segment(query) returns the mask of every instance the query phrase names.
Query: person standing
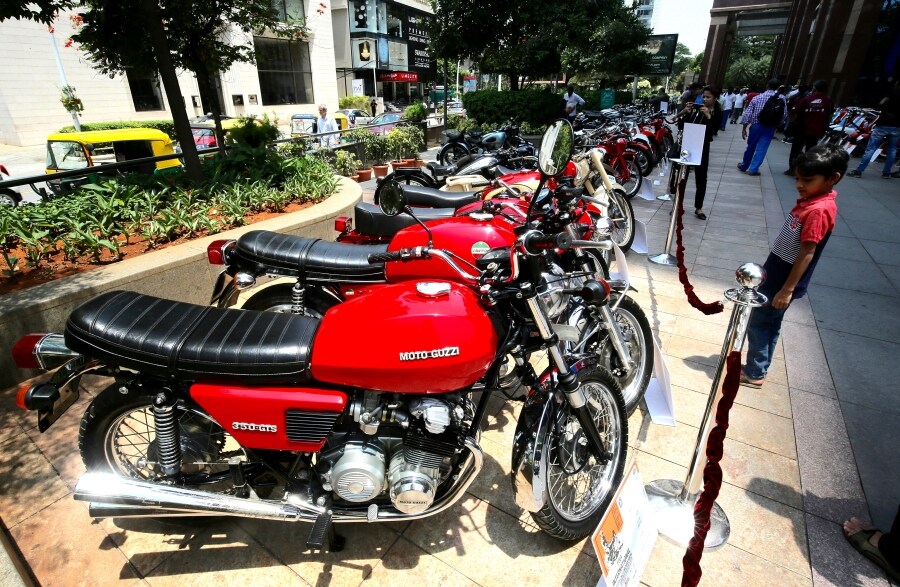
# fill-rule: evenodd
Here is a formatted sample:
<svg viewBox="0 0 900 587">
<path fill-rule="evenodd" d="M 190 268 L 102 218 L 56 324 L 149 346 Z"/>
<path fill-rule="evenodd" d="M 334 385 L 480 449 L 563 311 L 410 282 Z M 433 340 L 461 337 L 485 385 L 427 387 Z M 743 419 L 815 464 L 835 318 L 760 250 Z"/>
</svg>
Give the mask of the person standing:
<svg viewBox="0 0 900 587">
<path fill-rule="evenodd" d="M 697 103 L 697 99 L 701 97 L 704 85 L 699 82 L 693 82 L 681 96 L 680 101 L 680 106 L 683 110 L 689 103 Z"/>
<path fill-rule="evenodd" d="M 679 114 L 679 127 L 683 129 L 683 123 L 703 124 L 705 128 L 705 136 L 700 165 L 688 167 L 688 172 L 694 168 L 696 190 L 694 199 L 695 215 L 698 219 L 706 221 L 707 217 L 703 210 L 703 206 L 706 192 L 711 142 L 720 129 L 723 112 L 718 101 L 719 91 L 711 86 L 706 86 L 701 95 L 702 102 L 699 106 L 692 102 L 687 105 Z M 678 175 L 677 170 L 677 164 L 673 164 L 673 168 L 670 177 L 670 192 L 674 194 L 676 186 L 674 184 Z"/>
<path fill-rule="evenodd" d="M 788 125 L 795 129 L 789 159 L 789 167 L 784 174 L 794 176 L 793 162 L 803 151 L 808 150 L 817 144 L 826 132 L 833 113 L 834 105 L 826 93 L 828 83 L 824 80 L 818 80 L 814 83 L 812 92 L 798 99 L 791 111 L 792 120 Z"/>
<path fill-rule="evenodd" d="M 799 156 L 796 161 L 796 187 L 799 197 L 793 209 L 788 213 L 764 266 L 767 278 L 758 290 L 768 298 L 767 304 L 753 309 L 747 327 L 748 351 L 740 380 L 742 385 L 757 388 L 762 386 L 771 363 L 784 315 L 792 301 L 804 297 L 819 258 L 833 231 L 838 211 L 836 201 L 837 193 L 833 188 L 846 172 L 850 155 L 837 145 L 825 144 L 816 146 Z"/>
<path fill-rule="evenodd" d="M 870 137 L 867 148 L 857 168 L 849 173 L 850 177 L 860 177 L 872 159 L 877 149 L 881 147 L 882 143 L 886 140 L 886 158 L 882 172 L 882 178 L 887 179 L 891 178 L 891 169 L 894 163 L 898 140 L 900 140 L 900 78 L 894 82 L 892 90 L 879 102 L 880 114 Z"/>
<path fill-rule="evenodd" d="M 729 88 L 726 94 L 724 94 L 725 98 L 725 104 L 724 106 L 720 130 L 726 130 L 727 123 L 731 116 L 734 108 L 737 96 L 736 96 L 734 88 Z"/>
<path fill-rule="evenodd" d="M 574 120 L 577 113 L 577 105 L 585 105 L 585 100 L 574 92 L 574 85 L 570 84 L 567 87 L 567 91 L 563 96 L 566 103 L 565 107 L 567 116 L 570 121 Z"/>
<path fill-rule="evenodd" d="M 375 117 L 377 113 L 377 97 L 373 96 L 370 103 L 371 117 Z"/>
<path fill-rule="evenodd" d="M 752 176 L 760 176 L 759 169 L 765 158 L 767 151 L 777 128 L 783 125 L 787 117 L 787 110 L 784 98 L 777 90 L 781 84 L 778 79 L 773 79 L 768 82 L 766 91 L 754 97 L 749 103 L 743 114 L 742 123 L 742 137 L 747 141 L 747 145 L 742 162 L 736 166 L 740 171 Z M 774 107 L 779 107 L 781 111 L 774 111 Z M 772 97 L 772 103 L 768 102 Z"/>
<path fill-rule="evenodd" d="M 320 104 L 318 108 L 319 116 L 316 120 L 317 132 L 319 134 L 338 131 L 337 123 L 333 117 L 328 114 L 326 104 Z M 320 136 L 319 143 L 321 147 L 334 147 L 340 142 L 339 135 L 331 134 L 333 135 Z"/>
<path fill-rule="evenodd" d="M 746 101 L 747 93 L 747 89 L 744 88 L 735 96 L 735 100 L 731 115 L 731 124 L 736 124 L 738 119 L 741 117 Z"/>
</svg>

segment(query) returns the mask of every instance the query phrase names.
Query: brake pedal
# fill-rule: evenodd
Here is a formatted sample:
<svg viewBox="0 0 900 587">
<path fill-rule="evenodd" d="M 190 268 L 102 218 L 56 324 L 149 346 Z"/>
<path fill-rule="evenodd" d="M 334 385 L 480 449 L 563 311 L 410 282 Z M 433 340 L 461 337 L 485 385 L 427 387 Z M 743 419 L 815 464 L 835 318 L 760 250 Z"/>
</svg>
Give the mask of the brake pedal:
<svg viewBox="0 0 900 587">
<path fill-rule="evenodd" d="M 306 543 L 307 549 L 315 551 L 322 551 L 326 545 L 329 552 L 339 552 L 344 549 L 345 542 L 345 538 L 336 534 L 334 530 L 332 511 L 327 510 L 319 515 L 313 525 Z"/>
</svg>

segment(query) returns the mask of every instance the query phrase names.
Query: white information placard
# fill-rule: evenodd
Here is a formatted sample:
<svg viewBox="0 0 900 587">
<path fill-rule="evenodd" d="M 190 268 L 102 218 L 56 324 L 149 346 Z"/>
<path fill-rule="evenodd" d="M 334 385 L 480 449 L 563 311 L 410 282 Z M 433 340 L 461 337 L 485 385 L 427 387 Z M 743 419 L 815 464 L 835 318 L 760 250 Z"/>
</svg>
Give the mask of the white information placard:
<svg viewBox="0 0 900 587">
<path fill-rule="evenodd" d="M 685 123 L 684 127 L 681 146 L 682 152 L 687 151 L 689 156 L 681 158 L 689 165 L 700 165 L 701 161 L 706 131 L 706 125 L 690 123 Z"/>
<path fill-rule="evenodd" d="M 352 79 L 352 96 L 364 96 L 364 81 L 366 80 L 360 79 Z"/>
<path fill-rule="evenodd" d="M 644 182 L 643 180 L 639 194 L 642 199 L 649 201 L 653 201 L 657 198 L 653 191 L 653 187 L 650 181 L 646 181 L 646 177 Z"/>
<path fill-rule="evenodd" d="M 663 113 L 668 113 L 668 102 L 660 102 L 660 111 L 665 112 Z"/>
<path fill-rule="evenodd" d="M 647 254 L 648 250 L 647 244 L 646 225 L 642 222 L 638 220 L 635 220 L 635 236 L 630 250 L 631 250 L 639 254 Z"/>
<path fill-rule="evenodd" d="M 601 577 L 597 587 L 632 587 L 638 585 L 658 536 L 658 532 L 654 519 L 655 512 L 650 505 L 637 467 L 637 463 L 633 461 L 598 527 L 592 535 L 592 542 L 600 563 Z"/>
<path fill-rule="evenodd" d="M 676 426 L 674 402 L 672 391 L 670 374 L 662 350 L 655 334 L 652 337 L 654 349 L 654 370 L 644 397 L 652 423 L 670 426 Z"/>
<path fill-rule="evenodd" d="M 612 279 L 624 281 L 625 283 L 630 284 L 630 276 L 627 262 L 624 253 L 619 246 L 614 243 L 612 243 L 613 252 L 614 254 L 609 267 L 610 277 Z"/>
</svg>

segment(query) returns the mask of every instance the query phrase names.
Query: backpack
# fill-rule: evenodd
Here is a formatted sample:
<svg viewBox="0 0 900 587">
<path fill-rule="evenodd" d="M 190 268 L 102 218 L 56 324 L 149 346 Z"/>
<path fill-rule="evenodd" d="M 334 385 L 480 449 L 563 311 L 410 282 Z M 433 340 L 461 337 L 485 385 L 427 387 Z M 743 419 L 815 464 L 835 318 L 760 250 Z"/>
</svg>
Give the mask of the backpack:
<svg viewBox="0 0 900 587">
<path fill-rule="evenodd" d="M 768 98 L 758 117 L 759 122 L 765 126 L 772 127 L 776 127 L 780 124 L 784 117 L 784 102 L 780 99 L 777 93 Z"/>
</svg>

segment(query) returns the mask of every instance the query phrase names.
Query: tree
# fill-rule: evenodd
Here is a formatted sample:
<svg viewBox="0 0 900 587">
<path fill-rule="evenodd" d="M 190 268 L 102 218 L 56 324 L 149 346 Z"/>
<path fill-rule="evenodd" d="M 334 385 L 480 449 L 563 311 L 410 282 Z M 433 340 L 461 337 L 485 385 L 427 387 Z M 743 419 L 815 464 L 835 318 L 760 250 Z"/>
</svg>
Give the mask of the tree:
<svg viewBox="0 0 900 587">
<path fill-rule="evenodd" d="M 268 28 L 276 31 L 282 36 L 304 40 L 308 39 L 308 31 L 302 21 L 282 26 L 270 0 L 82 0 L 79 8 L 82 24 L 73 39 L 102 73 L 113 75 L 123 74 L 129 69 L 144 74 L 159 74 L 163 83 L 188 172 L 192 177 L 199 179 L 201 174 L 185 108 L 177 82 L 176 69 L 188 70 L 195 74 L 204 106 L 213 113 L 220 139 L 219 144 L 224 144 L 219 116 L 221 109 L 213 81 L 215 75 L 225 71 L 235 62 L 253 62 L 255 58 L 253 44 L 246 39 L 253 33 Z"/>
<path fill-rule="evenodd" d="M 572 11 L 571 21 L 566 24 L 568 39 L 562 52 L 562 65 L 567 73 L 607 79 L 616 79 L 628 74 L 640 74 L 650 55 L 642 49 L 649 37 L 651 30 L 639 21 L 634 7 L 625 5 L 621 0 L 589 0 L 585 2 L 575 2 L 576 7 Z"/>
<path fill-rule="evenodd" d="M 24 19 L 31 20 L 45 24 L 50 25 L 56 17 L 57 12 L 70 9 L 74 4 L 74 0 L 0 0 L 0 22 L 9 19 Z"/>
<path fill-rule="evenodd" d="M 771 55 L 766 55 L 761 58 L 757 59 L 750 56 L 745 56 L 731 62 L 725 75 L 723 86 L 727 87 L 733 87 L 764 88 L 767 82 L 769 69 L 770 69 L 772 57 Z"/>
</svg>

